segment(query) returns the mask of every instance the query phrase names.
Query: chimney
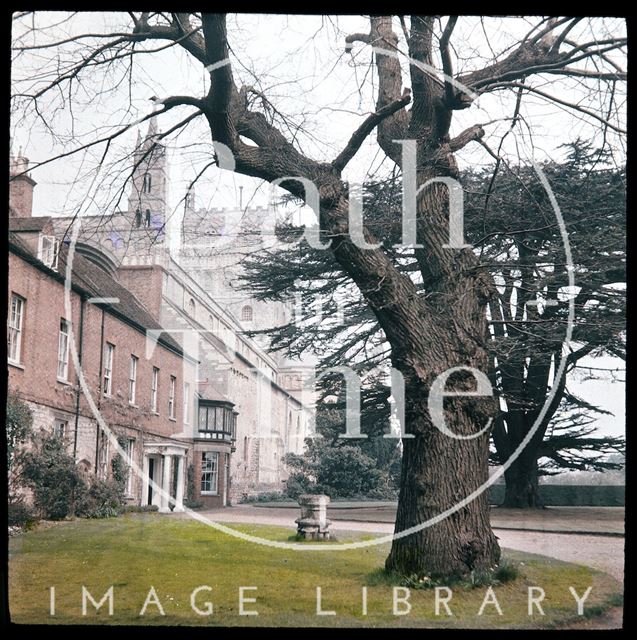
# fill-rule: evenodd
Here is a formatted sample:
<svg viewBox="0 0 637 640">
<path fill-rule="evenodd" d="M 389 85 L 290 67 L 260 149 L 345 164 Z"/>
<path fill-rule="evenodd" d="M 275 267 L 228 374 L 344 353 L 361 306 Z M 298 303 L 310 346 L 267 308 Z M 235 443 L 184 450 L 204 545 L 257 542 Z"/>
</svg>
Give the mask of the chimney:
<svg viewBox="0 0 637 640">
<path fill-rule="evenodd" d="M 36 183 L 27 172 L 29 164 L 29 160 L 23 156 L 20 150 L 16 158 L 11 157 L 10 172 L 10 216 L 25 218 L 32 217 L 33 191 Z"/>
</svg>

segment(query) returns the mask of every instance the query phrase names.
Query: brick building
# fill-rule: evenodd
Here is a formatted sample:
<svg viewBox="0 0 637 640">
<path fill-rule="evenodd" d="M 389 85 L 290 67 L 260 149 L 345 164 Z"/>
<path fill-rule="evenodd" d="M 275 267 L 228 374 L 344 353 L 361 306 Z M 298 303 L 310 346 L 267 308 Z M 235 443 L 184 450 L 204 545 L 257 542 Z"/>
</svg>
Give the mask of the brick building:
<svg viewBox="0 0 637 640">
<path fill-rule="evenodd" d="M 69 286 L 64 289 L 69 250 L 55 242 L 50 221 L 45 218 L 9 219 L 9 295 L 8 356 L 9 388 L 29 404 L 33 411 L 35 429 L 53 430 L 65 439 L 77 462 L 87 471 L 105 479 L 111 474 L 111 460 L 120 446 L 131 459 L 126 492 L 130 503 L 156 504 L 161 511 L 169 511 L 169 495 L 176 510 L 182 509 L 187 467 L 192 458 L 192 434 L 185 425 L 183 387 L 195 383 L 196 361 L 188 357 L 170 336 L 162 333 L 154 346 L 148 343 L 147 332 L 162 329 L 145 308 L 140 305 L 132 294 L 101 269 L 81 255 L 73 256 Z M 73 363 L 73 349 L 81 370 L 79 376 Z M 47 240 L 51 242 L 52 250 L 45 250 Z"/>
<path fill-rule="evenodd" d="M 9 364 L 9 384 L 36 409 L 36 424 L 51 429 L 62 423 L 77 461 L 98 474 L 107 474 L 114 447 L 108 445 L 70 360 L 67 384 L 57 378 L 58 342 L 50 337 L 63 329 L 62 321 L 71 324 L 88 389 L 106 423 L 132 454 L 142 474 L 131 473 L 130 502 L 162 504 L 156 487 L 170 486 L 177 504 L 183 498 L 187 469 L 190 465 L 194 484 L 194 497 L 208 506 L 224 506 L 243 496 L 283 488 L 288 474 L 283 458 L 288 451 L 300 453 L 311 425 L 310 397 L 302 382 L 309 369 L 301 363 L 284 363 L 268 354 L 267 343 L 254 341 L 245 332 L 255 326 L 254 318 L 237 319 L 237 303 L 208 285 L 214 265 L 198 270 L 186 268 L 170 253 L 165 231 L 168 182 L 165 150 L 154 140 L 156 125 L 153 119 L 146 137 L 137 142 L 127 211 L 105 216 L 83 217 L 76 241 L 70 244 L 73 219 L 31 216 L 34 181 L 25 173 L 29 161 L 18 157 L 12 165 L 18 177 L 11 181 L 9 301 L 10 323 L 14 296 L 22 301 L 21 360 Z M 69 249 L 74 253 L 71 283 L 71 317 L 64 316 L 64 277 Z M 49 339 L 46 355 L 33 346 L 43 332 Z M 268 314 L 261 308 L 260 319 L 285 314 L 281 306 Z M 53 254 L 58 255 L 56 270 L 46 266 Z M 132 379 L 139 391 L 131 402 Z M 110 361 L 111 382 L 103 373 Z M 103 387 L 113 385 L 108 395 Z M 158 410 L 152 410 L 156 395 Z"/>
</svg>

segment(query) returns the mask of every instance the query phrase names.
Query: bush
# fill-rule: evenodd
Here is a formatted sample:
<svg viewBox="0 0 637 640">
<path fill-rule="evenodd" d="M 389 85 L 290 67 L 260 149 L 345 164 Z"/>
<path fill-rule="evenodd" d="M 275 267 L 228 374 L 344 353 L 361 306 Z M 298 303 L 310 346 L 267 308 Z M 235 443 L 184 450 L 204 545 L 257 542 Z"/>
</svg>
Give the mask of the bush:
<svg viewBox="0 0 637 640">
<path fill-rule="evenodd" d="M 348 446 L 340 446 L 342 447 L 326 448 L 323 453 L 320 467 L 317 474 L 317 484 L 336 491 L 339 496 L 345 497 L 356 494 L 367 494 L 371 491 L 376 489 L 383 483 L 383 477 L 381 471 L 377 469 L 375 460 L 363 453 L 358 447 Z"/>
<path fill-rule="evenodd" d="M 59 520 L 64 518 L 72 512 L 73 498 L 77 492 L 81 494 L 85 486 L 73 459 L 66 451 L 66 447 L 62 439 L 54 435 L 44 435 L 36 446 L 35 450 L 24 454 L 23 481 L 33 491 L 35 507 L 43 517 L 52 520 Z"/>
<path fill-rule="evenodd" d="M 23 447 L 30 438 L 32 433 L 33 417 L 30 407 L 14 393 L 10 391 L 7 395 L 5 420 L 7 452 L 8 494 L 9 502 L 22 503 L 19 487 L 24 483 L 23 473 L 25 452 Z"/>
<path fill-rule="evenodd" d="M 253 501 L 262 503 L 267 502 L 279 502 L 288 500 L 288 496 L 283 493 L 279 491 L 271 491 L 269 492 L 263 492 L 256 495 Z"/>
<path fill-rule="evenodd" d="M 310 493 L 312 492 L 313 484 L 309 478 L 303 472 L 293 472 L 288 478 L 286 484 L 286 494 L 288 497 L 296 500 L 300 495 Z"/>
<path fill-rule="evenodd" d="M 123 491 L 122 484 L 116 480 L 102 480 L 93 478 L 89 487 L 76 496 L 75 507 L 75 515 L 87 518 L 100 518 L 113 517 L 118 515 L 122 512 L 123 504 Z"/>
<path fill-rule="evenodd" d="M 14 459 L 14 455 L 18 450 L 28 439 L 32 433 L 33 416 L 29 406 L 25 403 L 15 394 L 10 392 L 7 396 L 5 421 L 6 427 L 8 466 L 10 471 Z"/>
<path fill-rule="evenodd" d="M 124 505 L 121 509 L 121 513 L 137 513 L 158 512 L 158 505 Z"/>
<path fill-rule="evenodd" d="M 15 527 L 28 528 L 37 521 L 37 517 L 30 506 L 22 501 L 13 501 L 8 504 L 8 526 Z"/>
<path fill-rule="evenodd" d="M 348 498 L 359 496 L 372 497 L 376 499 L 393 499 L 397 495 L 391 488 L 392 483 L 388 471 L 379 469 L 373 456 L 367 455 L 359 446 L 334 444 L 326 438 L 318 438 L 308 441 L 306 453 L 302 456 L 294 454 L 288 454 L 285 459 L 286 464 L 294 470 L 288 480 L 287 495 L 295 498 L 302 493 L 324 493 L 333 500 L 337 498 Z"/>
<path fill-rule="evenodd" d="M 198 500 L 194 500 L 184 499 L 183 503 L 185 507 L 191 509 L 196 510 L 200 509 L 204 507 L 204 503 L 202 501 Z"/>
</svg>

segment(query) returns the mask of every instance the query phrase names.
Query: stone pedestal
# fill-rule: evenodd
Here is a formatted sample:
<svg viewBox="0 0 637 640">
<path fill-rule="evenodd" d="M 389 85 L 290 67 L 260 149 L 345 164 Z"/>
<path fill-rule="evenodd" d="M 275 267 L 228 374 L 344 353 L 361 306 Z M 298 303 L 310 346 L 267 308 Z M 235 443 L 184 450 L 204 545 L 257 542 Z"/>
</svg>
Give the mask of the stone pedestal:
<svg viewBox="0 0 637 640">
<path fill-rule="evenodd" d="M 329 540 L 330 536 L 329 528 L 331 521 L 327 519 L 327 506 L 331 499 L 325 495 L 313 495 L 307 494 L 299 496 L 298 501 L 301 508 L 301 517 L 295 520 L 298 526 L 297 531 L 298 536 L 304 539 L 323 540 Z"/>
</svg>

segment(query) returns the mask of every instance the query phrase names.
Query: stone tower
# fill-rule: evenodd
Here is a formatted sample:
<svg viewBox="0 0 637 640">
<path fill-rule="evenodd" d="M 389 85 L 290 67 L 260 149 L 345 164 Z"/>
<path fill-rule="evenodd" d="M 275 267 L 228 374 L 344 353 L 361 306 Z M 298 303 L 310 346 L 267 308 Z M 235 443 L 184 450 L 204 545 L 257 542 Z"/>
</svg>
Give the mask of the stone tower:
<svg viewBox="0 0 637 640">
<path fill-rule="evenodd" d="M 168 185 L 165 147 L 157 141 L 157 122 L 154 115 L 150 121 L 147 136 L 142 140 L 139 134 L 134 154 L 134 164 L 128 210 L 133 216 L 132 223 L 134 227 L 149 227 L 155 229 L 162 228 L 166 220 L 166 211 L 168 195 Z"/>
<path fill-rule="evenodd" d="M 82 217 L 76 250 L 114 275 L 117 268 L 123 265 L 143 265 L 163 263 L 166 259 L 168 251 L 165 226 L 168 197 L 168 173 L 165 147 L 157 141 L 157 120 L 152 116 L 146 136 L 142 139 L 139 133 L 133 155 L 128 203 L 127 210 Z M 74 218 L 61 217 L 53 220 L 58 237 L 66 237 Z"/>
</svg>

